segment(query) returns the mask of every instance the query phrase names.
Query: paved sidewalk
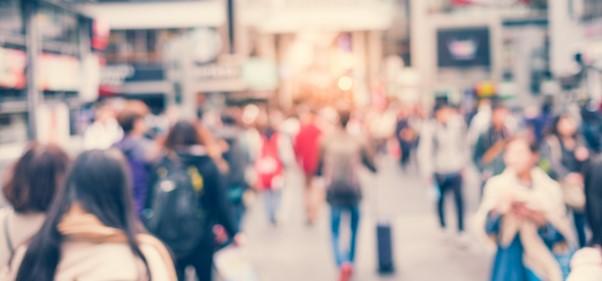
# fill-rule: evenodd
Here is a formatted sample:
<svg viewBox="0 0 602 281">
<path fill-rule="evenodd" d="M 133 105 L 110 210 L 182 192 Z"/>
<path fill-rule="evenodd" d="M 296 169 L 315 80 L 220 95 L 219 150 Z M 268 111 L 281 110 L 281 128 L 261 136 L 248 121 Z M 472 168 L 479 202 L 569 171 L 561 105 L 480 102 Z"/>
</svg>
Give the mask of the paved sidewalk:
<svg viewBox="0 0 602 281">
<path fill-rule="evenodd" d="M 428 197 L 427 191 L 410 171 L 404 175 L 397 167 L 396 163 L 390 159 L 381 161 L 381 171 L 377 178 L 365 176 L 366 185 L 359 242 L 358 256 L 355 280 L 364 281 L 397 280 L 422 281 L 442 280 L 451 281 L 486 281 L 490 259 L 480 251 L 481 247 L 474 242 L 467 248 L 442 234 L 437 225 L 432 201 Z M 246 230 L 249 239 L 246 252 L 259 273 L 261 281 L 329 281 L 338 279 L 331 255 L 330 236 L 328 228 L 328 210 L 324 209 L 318 223 L 313 227 L 305 226 L 303 217 L 301 181 L 297 175 L 293 174 L 283 200 L 285 205 L 283 222 L 275 228 L 267 224 L 262 203 L 260 199 L 253 205 L 249 213 Z M 397 273 L 387 278 L 376 275 L 376 250 L 375 229 L 376 217 L 390 220 L 394 226 Z M 474 209 L 477 191 L 467 188 L 469 208 Z"/>
</svg>

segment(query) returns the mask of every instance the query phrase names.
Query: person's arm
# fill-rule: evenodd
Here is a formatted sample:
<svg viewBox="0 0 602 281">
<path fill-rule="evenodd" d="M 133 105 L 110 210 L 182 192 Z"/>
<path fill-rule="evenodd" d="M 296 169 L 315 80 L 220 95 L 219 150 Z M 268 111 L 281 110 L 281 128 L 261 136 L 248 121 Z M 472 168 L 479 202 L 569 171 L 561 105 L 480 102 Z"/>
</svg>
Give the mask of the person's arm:
<svg viewBox="0 0 602 281">
<path fill-rule="evenodd" d="M 431 124 L 425 124 L 420 134 L 420 140 L 417 152 L 419 168 L 422 175 L 425 179 L 429 181 L 432 179 L 434 167 L 433 166 L 434 156 L 433 158 L 434 144 L 433 137 L 434 139 L 434 133 Z"/>
<path fill-rule="evenodd" d="M 375 163 L 373 155 L 368 149 L 365 145 L 361 150 L 361 156 L 362 164 L 369 170 L 373 173 L 377 173 L 378 169 Z"/>
<path fill-rule="evenodd" d="M 215 223 L 222 225 L 230 236 L 234 237 L 238 232 L 232 213 L 225 194 L 225 188 L 222 175 L 216 166 L 212 164 L 204 176 L 205 176 L 205 182 L 206 194 L 202 197 L 204 200 L 204 204 L 211 217 L 215 219 Z"/>
<path fill-rule="evenodd" d="M 479 170 L 483 170 L 482 158 L 485 153 L 487 149 L 485 141 L 485 134 L 482 134 L 478 136 L 477 141 L 474 148 L 473 155 L 473 161 Z"/>
<path fill-rule="evenodd" d="M 301 132 L 300 132 L 296 134 L 293 140 L 293 146 L 294 154 L 300 165 L 303 160 L 302 157 L 303 157 L 302 148 L 302 143 L 301 138 L 302 140 Z"/>
<path fill-rule="evenodd" d="M 468 129 L 466 125 L 463 120 L 462 120 L 459 116 L 457 121 L 458 123 L 459 129 L 460 146 L 459 151 L 460 149 L 460 153 L 459 158 L 460 156 L 464 167 L 468 167 L 470 160 L 470 148 L 467 137 Z"/>
</svg>

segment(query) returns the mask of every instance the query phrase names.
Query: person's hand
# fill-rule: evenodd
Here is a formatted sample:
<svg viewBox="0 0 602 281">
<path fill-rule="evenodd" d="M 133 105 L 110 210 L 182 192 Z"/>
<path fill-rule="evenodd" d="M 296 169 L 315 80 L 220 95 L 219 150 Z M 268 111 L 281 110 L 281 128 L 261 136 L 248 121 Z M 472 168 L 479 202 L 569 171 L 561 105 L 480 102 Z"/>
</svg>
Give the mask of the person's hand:
<svg viewBox="0 0 602 281">
<path fill-rule="evenodd" d="M 527 219 L 528 214 L 528 210 L 525 203 L 523 202 L 518 201 L 514 201 L 510 203 L 510 206 L 509 210 L 511 214 L 520 219 L 523 220 Z"/>
<path fill-rule="evenodd" d="M 246 244 L 246 240 L 247 240 L 245 235 L 241 233 L 238 233 L 238 234 L 234 236 L 233 241 L 234 246 L 239 247 L 243 246 Z"/>
<path fill-rule="evenodd" d="M 540 227 L 546 225 L 547 221 L 543 212 L 529 208 L 524 202 L 516 202 L 512 204 L 511 213 L 518 218 L 522 220 L 527 220 L 535 224 Z"/>
<path fill-rule="evenodd" d="M 547 221 L 544 214 L 540 211 L 527 208 L 526 213 L 526 218 L 530 221 L 534 223 L 538 226 L 540 227 L 544 226 L 547 222 Z"/>
<path fill-rule="evenodd" d="M 218 244 L 223 244 L 227 242 L 228 240 L 228 235 L 225 229 L 222 225 L 216 225 L 212 228 L 215 238 L 215 239 Z"/>
<path fill-rule="evenodd" d="M 575 156 L 577 160 L 582 162 L 588 160 L 590 156 L 588 149 L 582 146 L 579 146 L 575 151 Z"/>
</svg>

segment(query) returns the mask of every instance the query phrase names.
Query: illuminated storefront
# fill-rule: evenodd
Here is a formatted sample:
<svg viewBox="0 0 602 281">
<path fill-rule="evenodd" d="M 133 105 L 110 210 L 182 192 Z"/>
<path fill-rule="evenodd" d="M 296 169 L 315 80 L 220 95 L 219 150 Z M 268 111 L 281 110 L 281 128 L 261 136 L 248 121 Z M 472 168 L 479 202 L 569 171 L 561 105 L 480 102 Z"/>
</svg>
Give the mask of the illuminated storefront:
<svg viewBox="0 0 602 281">
<path fill-rule="evenodd" d="M 101 95 L 109 97 L 114 96 L 123 97 L 129 99 L 140 99 L 146 102 L 154 113 L 159 113 L 163 111 L 169 106 L 179 93 L 179 89 L 175 87 L 169 77 L 168 68 L 169 60 L 168 55 L 171 42 L 198 29 L 211 28 L 215 30 L 223 28 L 226 21 L 225 10 L 222 1 L 164 1 L 160 2 L 146 1 L 103 1 L 98 3 L 88 3 L 78 6 L 84 11 L 103 22 L 110 30 L 107 48 L 103 51 L 104 61 L 101 83 Z M 204 41 L 192 47 L 201 52 L 209 47 Z M 186 56 L 184 51 L 180 56 Z M 222 36 L 221 29 L 218 36 Z"/>
<path fill-rule="evenodd" d="M 28 135 L 33 138 L 48 124 L 46 120 L 35 117 L 38 108 L 56 104 L 66 105 L 67 114 L 77 109 L 80 104 L 93 97 L 99 85 L 91 84 L 94 76 L 98 76 L 98 69 L 93 66 L 98 63 L 90 44 L 92 33 L 92 20 L 71 8 L 55 2 L 43 1 L 4 0 L 0 2 L 0 136 L 0 143 L 13 143 L 26 141 Z M 27 66 L 36 70 L 28 74 Z M 63 134 L 68 135 L 74 131 L 69 130 Z M 33 100 L 32 96 L 39 96 Z M 29 79 L 34 79 L 35 84 Z"/>
<path fill-rule="evenodd" d="M 306 1 L 292 0 L 275 2 L 256 0 L 250 0 L 242 3 L 241 23 L 255 40 L 251 40 L 246 49 L 248 53 L 273 62 L 279 67 L 278 79 L 281 83 L 277 91 L 279 101 L 284 105 L 299 101 L 306 101 L 324 103 L 335 100 L 348 100 L 361 105 L 369 102 L 372 89 L 381 82 L 380 77 L 382 69 L 384 32 L 390 28 L 394 17 L 394 5 L 392 1 L 369 0 L 357 1 L 352 5 L 345 1 L 334 0 L 326 1 Z"/>
</svg>

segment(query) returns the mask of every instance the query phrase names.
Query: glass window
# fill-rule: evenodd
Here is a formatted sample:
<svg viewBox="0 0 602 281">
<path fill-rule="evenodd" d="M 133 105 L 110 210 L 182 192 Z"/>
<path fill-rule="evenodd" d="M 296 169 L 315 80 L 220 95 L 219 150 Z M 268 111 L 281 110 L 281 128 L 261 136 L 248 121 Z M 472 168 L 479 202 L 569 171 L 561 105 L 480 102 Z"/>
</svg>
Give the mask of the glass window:
<svg viewBox="0 0 602 281">
<path fill-rule="evenodd" d="M 186 31 L 186 29 L 163 29 L 161 30 L 116 30 L 111 32 L 109 45 L 105 51 L 106 59 L 109 64 L 122 63 L 155 64 L 162 62 L 162 52 L 165 45 L 172 39 Z"/>
</svg>

